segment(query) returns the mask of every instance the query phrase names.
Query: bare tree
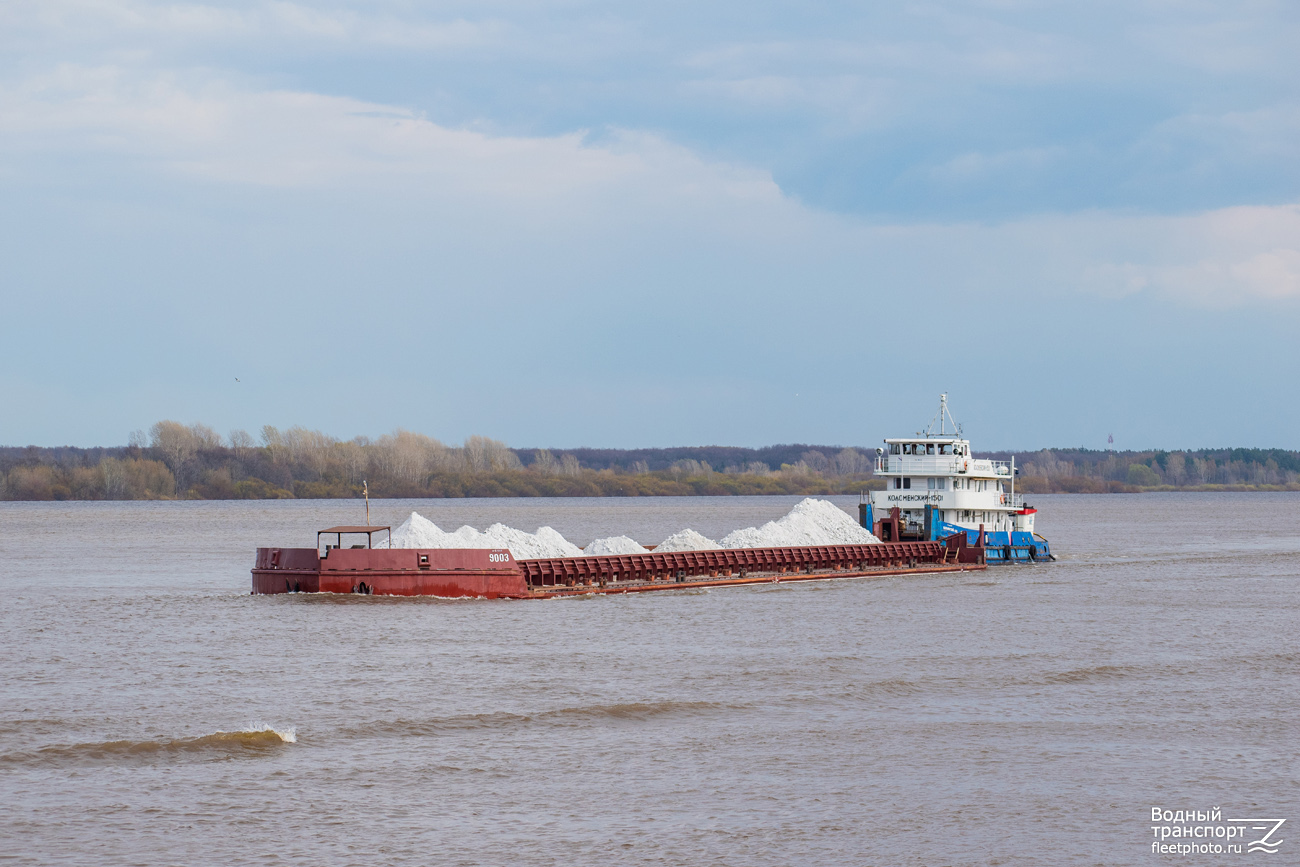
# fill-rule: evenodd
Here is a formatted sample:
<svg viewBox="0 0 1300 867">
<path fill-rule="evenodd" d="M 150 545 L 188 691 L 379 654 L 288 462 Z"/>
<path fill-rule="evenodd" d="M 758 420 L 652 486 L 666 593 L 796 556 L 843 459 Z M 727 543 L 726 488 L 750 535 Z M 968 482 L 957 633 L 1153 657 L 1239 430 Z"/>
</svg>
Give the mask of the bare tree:
<svg viewBox="0 0 1300 867">
<path fill-rule="evenodd" d="M 807 465 L 812 471 L 821 473 L 830 469 L 830 461 L 825 454 L 817 450 L 812 450 L 801 454 L 801 462 Z"/>
<path fill-rule="evenodd" d="M 336 444 L 334 450 L 348 482 L 355 483 L 361 480 L 367 471 L 369 460 L 366 448 L 359 442 L 354 440 Z"/>
<path fill-rule="evenodd" d="M 275 427 L 270 425 L 264 425 L 261 429 L 260 434 L 263 445 L 271 452 L 273 459 L 277 456 L 277 453 L 282 444 L 280 431 Z"/>
<path fill-rule="evenodd" d="M 858 450 L 853 448 L 845 448 L 835 455 L 831 462 L 831 471 L 838 475 L 853 475 L 869 473 L 874 463 L 868 457 Z"/>
<path fill-rule="evenodd" d="M 703 462 L 692 459 L 681 459 L 673 463 L 670 467 L 670 471 L 675 477 L 709 475 L 713 472 L 711 467 L 707 462 Z"/>
<path fill-rule="evenodd" d="M 560 473 L 561 469 L 560 463 L 549 450 L 543 449 L 537 451 L 531 467 L 537 472 L 544 475 L 556 475 Z"/>
<path fill-rule="evenodd" d="M 1177 485 L 1183 484 L 1187 477 L 1185 456 L 1181 453 L 1175 453 L 1167 456 L 1165 468 L 1166 479 L 1170 484 Z"/>
<path fill-rule="evenodd" d="M 110 500 L 119 500 L 129 498 L 129 491 L 127 475 L 123 461 L 111 458 L 107 458 L 100 463 L 99 467 L 103 480 L 104 498 Z"/>
<path fill-rule="evenodd" d="M 281 434 L 281 441 L 290 461 L 303 466 L 318 478 L 323 474 L 328 465 L 330 454 L 336 440 L 318 431 L 312 431 L 300 426 L 294 426 Z"/>
<path fill-rule="evenodd" d="M 247 431 L 240 429 L 234 429 L 229 433 L 228 440 L 232 450 L 237 458 L 243 459 L 254 447 L 255 443 L 252 437 Z"/>
<path fill-rule="evenodd" d="M 503 442 L 480 436 L 474 436 L 466 440 L 465 453 L 471 469 L 475 471 L 500 471 L 522 469 L 522 464 L 515 452 Z"/>
<path fill-rule="evenodd" d="M 190 426 L 190 430 L 193 437 L 196 450 L 210 450 L 220 448 L 222 444 L 222 439 L 218 433 L 210 427 L 200 423 L 196 423 Z"/>
<path fill-rule="evenodd" d="M 197 449 L 197 440 L 191 428 L 176 421 L 164 420 L 156 423 L 150 428 L 151 447 L 158 451 L 175 478 L 177 490 L 182 492 L 186 491 L 186 465 L 194 455 Z"/>
<path fill-rule="evenodd" d="M 436 440 L 424 435 L 400 429 L 380 438 L 372 447 L 379 468 L 395 480 L 416 484 L 423 483 L 429 474 L 445 461 L 446 447 Z"/>
<path fill-rule="evenodd" d="M 472 472 L 483 472 L 490 468 L 489 444 L 490 440 L 481 436 L 471 436 L 466 439 L 463 446 L 463 450 L 466 466 Z"/>
</svg>

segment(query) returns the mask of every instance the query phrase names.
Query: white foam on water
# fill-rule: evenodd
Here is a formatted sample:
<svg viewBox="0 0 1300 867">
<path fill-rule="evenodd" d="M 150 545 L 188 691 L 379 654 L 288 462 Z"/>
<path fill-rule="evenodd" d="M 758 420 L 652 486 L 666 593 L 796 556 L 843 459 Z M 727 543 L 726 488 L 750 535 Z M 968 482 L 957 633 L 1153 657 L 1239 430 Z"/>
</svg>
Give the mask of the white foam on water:
<svg viewBox="0 0 1300 867">
<path fill-rule="evenodd" d="M 272 733 L 276 735 L 285 743 L 297 743 L 296 729 L 292 727 L 280 729 L 265 723 L 251 723 L 240 731 L 241 734 L 251 734 Z"/>
<path fill-rule="evenodd" d="M 597 539 L 583 549 L 584 556 L 612 556 L 649 553 L 647 549 L 626 535 Z"/>
</svg>

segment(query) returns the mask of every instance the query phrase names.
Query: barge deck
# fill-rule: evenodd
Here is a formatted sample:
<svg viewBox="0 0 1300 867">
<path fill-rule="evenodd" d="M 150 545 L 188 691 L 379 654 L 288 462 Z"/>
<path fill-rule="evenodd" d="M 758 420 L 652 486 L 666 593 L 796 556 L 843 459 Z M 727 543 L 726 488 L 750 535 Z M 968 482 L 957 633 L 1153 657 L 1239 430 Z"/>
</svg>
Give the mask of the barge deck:
<svg viewBox="0 0 1300 867">
<path fill-rule="evenodd" d="M 735 549 L 516 560 L 508 549 L 376 549 L 364 546 L 327 545 L 323 554 L 316 548 L 259 548 L 252 572 L 252 594 L 312 592 L 376 595 L 539 599 L 602 593 L 624 593 L 849 578 L 861 578 L 985 569 L 986 550 L 960 533 L 938 541 L 896 542 L 874 544 Z M 317 536 L 362 533 L 368 536 L 389 528 L 369 526 L 327 529 Z"/>
</svg>

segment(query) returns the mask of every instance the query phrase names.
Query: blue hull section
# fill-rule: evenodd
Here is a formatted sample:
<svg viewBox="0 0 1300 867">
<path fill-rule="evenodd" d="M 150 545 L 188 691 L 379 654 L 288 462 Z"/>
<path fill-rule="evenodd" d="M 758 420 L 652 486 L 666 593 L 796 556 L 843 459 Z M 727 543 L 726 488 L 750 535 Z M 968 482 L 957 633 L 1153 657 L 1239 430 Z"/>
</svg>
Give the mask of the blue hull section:
<svg viewBox="0 0 1300 867">
<path fill-rule="evenodd" d="M 990 564 L 1003 563 L 1045 561 L 1056 559 L 1051 552 L 1048 540 L 1034 533 L 1020 531 L 1004 532 L 984 532 L 986 562 Z M 980 544 L 980 531 L 951 524 L 938 519 L 935 507 L 925 506 L 925 538 L 931 541 L 941 541 L 955 534 L 965 534 L 968 545 L 974 547 Z M 870 530 L 874 528 L 874 511 L 871 503 L 863 502 L 859 504 L 859 520 L 862 526 Z"/>
<path fill-rule="evenodd" d="M 1029 532 L 1017 531 L 1007 532 L 984 532 L 984 543 L 986 547 L 986 562 L 992 564 L 1055 559 L 1051 553 L 1049 543 L 1045 538 Z M 969 545 L 979 544 L 979 530 L 973 530 L 933 519 L 929 523 L 929 538 L 934 541 L 954 534 L 965 533 Z"/>
</svg>

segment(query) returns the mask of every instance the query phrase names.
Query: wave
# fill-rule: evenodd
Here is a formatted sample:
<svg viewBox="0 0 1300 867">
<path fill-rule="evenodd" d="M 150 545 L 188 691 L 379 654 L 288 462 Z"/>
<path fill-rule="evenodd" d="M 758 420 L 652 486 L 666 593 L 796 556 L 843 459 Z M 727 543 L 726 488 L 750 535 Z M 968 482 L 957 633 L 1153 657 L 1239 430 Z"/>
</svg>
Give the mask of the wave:
<svg viewBox="0 0 1300 867">
<path fill-rule="evenodd" d="M 884 680 L 851 685 L 846 689 L 835 694 L 838 698 L 865 699 L 888 696 L 892 697 L 907 696 L 922 692 L 926 689 L 925 685 L 916 682 L 900 678 L 893 678 Z"/>
<path fill-rule="evenodd" d="M 36 750 L 0 755 L 0 765 L 71 765 L 146 762 L 177 760 L 198 760 L 219 761 L 240 758 L 253 758 L 274 753 L 284 746 L 297 742 L 296 730 L 292 728 L 278 729 L 266 724 L 254 724 L 235 732 L 219 731 L 203 736 L 160 740 L 122 740 L 43 747 Z"/>
<path fill-rule="evenodd" d="M 1048 675 L 1045 679 L 1047 683 L 1078 683 L 1096 680 L 1103 680 L 1114 679 L 1128 676 L 1133 673 L 1133 669 L 1127 666 L 1102 665 L 1093 667 L 1071 670 Z"/>
<path fill-rule="evenodd" d="M 661 717 L 674 716 L 698 716 L 746 709 L 748 706 L 698 701 L 669 701 L 616 703 L 560 708 L 532 713 L 497 712 L 459 715 L 425 720 L 396 720 L 371 723 L 364 728 L 373 733 L 392 736 L 425 736 L 449 732 L 506 728 L 543 723 L 553 726 L 580 725 L 595 722 L 642 722 Z"/>
</svg>

